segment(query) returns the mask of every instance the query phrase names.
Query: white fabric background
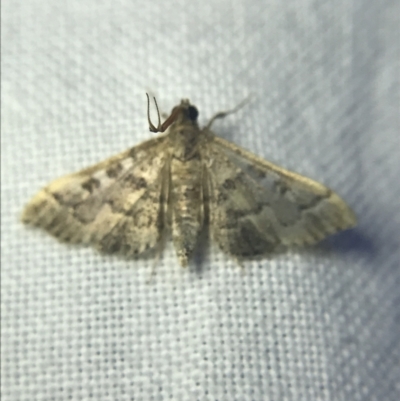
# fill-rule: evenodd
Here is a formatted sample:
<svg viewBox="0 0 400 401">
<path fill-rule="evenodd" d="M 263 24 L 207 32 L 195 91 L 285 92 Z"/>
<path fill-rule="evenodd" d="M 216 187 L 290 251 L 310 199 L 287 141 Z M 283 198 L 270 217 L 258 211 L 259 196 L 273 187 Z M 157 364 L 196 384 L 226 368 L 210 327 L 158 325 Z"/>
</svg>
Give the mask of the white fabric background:
<svg viewBox="0 0 400 401">
<path fill-rule="evenodd" d="M 353 0 L 183 1 L 14 0 L 2 3 L 2 400 L 238 400 L 400 400 L 399 246 L 400 230 L 399 50 L 400 1 Z M 153 261 L 130 262 L 97 254 L 94 250 L 63 246 L 46 234 L 22 226 L 17 219 L 22 207 L 41 186 L 56 178 L 106 158 L 151 137 L 145 117 L 147 89 L 155 93 L 163 110 L 168 111 L 185 96 L 198 106 L 203 124 L 216 111 L 234 106 L 250 93 L 255 100 L 240 112 L 214 125 L 216 133 L 270 160 L 321 181 L 335 189 L 355 210 L 360 220 L 357 229 L 335 236 L 317 249 L 289 252 L 267 261 L 246 263 L 244 272 L 217 249 L 203 249 L 201 266 L 181 270 L 170 245 L 157 265 L 155 278 L 148 284 Z"/>
</svg>

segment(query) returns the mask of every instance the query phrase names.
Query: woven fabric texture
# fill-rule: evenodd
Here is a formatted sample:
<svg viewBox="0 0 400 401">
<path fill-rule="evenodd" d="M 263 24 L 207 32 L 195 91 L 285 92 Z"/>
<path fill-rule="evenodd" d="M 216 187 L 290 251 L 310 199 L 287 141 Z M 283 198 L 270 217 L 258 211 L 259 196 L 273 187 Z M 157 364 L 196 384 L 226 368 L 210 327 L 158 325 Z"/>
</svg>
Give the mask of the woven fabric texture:
<svg viewBox="0 0 400 401">
<path fill-rule="evenodd" d="M 12 0 L 2 4 L 2 283 L 2 372 L 1 389 L 3 401 L 98 400 L 185 400 L 245 401 L 284 400 L 396 401 L 400 399 L 400 325 L 399 321 L 400 249 L 399 29 L 400 1 L 353 0 L 185 1 Z M 155 267 L 155 276 L 149 281 L 154 262 L 150 260 L 130 261 L 99 255 L 93 249 L 64 246 L 46 234 L 23 226 L 17 218 L 23 206 L 40 187 L 60 176 L 93 164 L 151 137 L 146 120 L 146 90 L 156 94 L 161 109 L 167 112 L 183 98 L 188 98 L 199 108 L 201 125 L 217 111 L 232 108 L 250 94 L 253 99 L 244 109 L 214 124 L 215 133 L 278 164 L 318 180 L 333 188 L 353 207 L 360 221 L 356 229 L 339 234 L 312 249 L 291 251 L 267 260 L 245 263 L 244 270 L 214 247 L 202 246 L 195 264 L 186 270 L 180 267 L 170 244 Z"/>
</svg>

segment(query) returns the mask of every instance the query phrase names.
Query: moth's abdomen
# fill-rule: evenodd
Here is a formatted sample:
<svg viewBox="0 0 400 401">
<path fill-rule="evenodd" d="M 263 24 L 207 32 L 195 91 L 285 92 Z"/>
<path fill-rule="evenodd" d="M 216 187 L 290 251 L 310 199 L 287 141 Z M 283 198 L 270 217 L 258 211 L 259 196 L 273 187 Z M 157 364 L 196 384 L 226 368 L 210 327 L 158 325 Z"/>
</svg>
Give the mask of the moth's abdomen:
<svg viewBox="0 0 400 401">
<path fill-rule="evenodd" d="M 196 245 L 199 234 L 202 227 L 203 221 L 202 189 L 201 186 L 201 164 L 200 160 L 181 161 L 177 159 L 173 159 L 171 165 L 171 189 L 170 193 L 171 221 L 173 242 L 180 262 L 182 266 L 186 266 L 189 259 Z"/>
</svg>

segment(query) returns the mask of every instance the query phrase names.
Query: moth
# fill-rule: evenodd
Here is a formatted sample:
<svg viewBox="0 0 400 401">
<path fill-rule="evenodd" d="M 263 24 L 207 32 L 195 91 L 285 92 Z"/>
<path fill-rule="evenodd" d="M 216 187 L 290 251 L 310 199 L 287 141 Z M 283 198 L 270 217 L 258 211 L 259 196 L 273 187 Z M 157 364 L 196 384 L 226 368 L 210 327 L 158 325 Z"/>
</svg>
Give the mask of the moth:
<svg viewBox="0 0 400 401">
<path fill-rule="evenodd" d="M 332 233 L 355 226 L 356 218 L 353 212 L 335 192 L 317 182 L 268 162 L 214 134 L 210 129 L 213 122 L 231 112 L 218 112 L 203 129 L 198 126 L 198 109 L 184 98 L 174 109 L 162 125 L 156 100 L 154 99 L 158 115 L 158 127 L 152 123 L 150 117 L 150 100 L 147 94 L 147 115 L 150 131 L 162 134 L 98 164 L 55 180 L 38 192 L 26 206 L 22 214 L 22 221 L 44 229 L 63 242 L 92 245 L 104 253 L 117 253 L 130 257 L 141 255 L 148 251 L 160 252 L 166 236 L 171 235 L 180 265 L 186 266 L 195 249 L 201 232 L 205 228 L 220 249 L 238 261 L 266 256 L 282 246 L 314 244 Z"/>
</svg>

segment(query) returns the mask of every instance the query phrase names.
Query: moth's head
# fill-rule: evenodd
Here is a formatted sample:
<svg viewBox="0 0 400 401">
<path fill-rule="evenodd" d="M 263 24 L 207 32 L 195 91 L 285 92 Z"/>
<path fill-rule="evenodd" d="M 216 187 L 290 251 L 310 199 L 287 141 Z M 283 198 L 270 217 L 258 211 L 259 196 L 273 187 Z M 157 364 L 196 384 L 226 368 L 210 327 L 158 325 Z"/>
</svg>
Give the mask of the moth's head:
<svg viewBox="0 0 400 401">
<path fill-rule="evenodd" d="M 176 106 L 172 109 L 170 117 L 174 116 L 173 122 L 177 124 L 177 125 L 181 124 L 192 123 L 197 123 L 197 120 L 199 113 L 197 109 L 194 105 L 191 105 L 189 99 L 182 99 L 180 105 Z"/>
<path fill-rule="evenodd" d="M 197 125 L 198 109 L 193 105 L 191 105 L 189 99 L 182 99 L 181 103 L 173 108 L 171 113 L 169 117 L 161 124 L 160 114 L 158 108 L 156 100 L 154 99 L 155 104 L 157 109 L 158 119 L 158 125 L 156 126 L 151 122 L 150 117 L 150 100 L 148 94 L 146 94 L 148 99 L 148 116 L 149 128 L 151 132 L 164 132 L 167 128 L 173 124 L 176 125 Z"/>
</svg>

